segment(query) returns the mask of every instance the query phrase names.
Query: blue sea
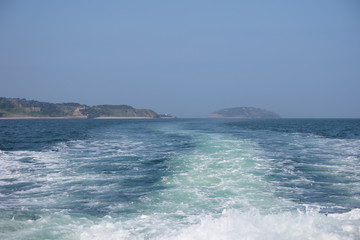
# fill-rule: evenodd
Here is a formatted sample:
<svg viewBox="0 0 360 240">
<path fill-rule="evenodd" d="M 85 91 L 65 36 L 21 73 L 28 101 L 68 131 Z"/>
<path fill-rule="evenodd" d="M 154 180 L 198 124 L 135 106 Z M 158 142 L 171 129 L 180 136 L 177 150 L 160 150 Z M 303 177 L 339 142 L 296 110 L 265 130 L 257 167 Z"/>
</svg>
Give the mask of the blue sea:
<svg viewBox="0 0 360 240">
<path fill-rule="evenodd" d="M 29 119 L 25 120 L 0 120 L 0 239 L 37 239 L 107 239 L 178 239 L 214 240 L 225 239 L 277 239 L 360 239 L 360 119 L 284 119 L 262 120 L 226 119 L 149 119 L 145 120 L 55 119 Z"/>
</svg>

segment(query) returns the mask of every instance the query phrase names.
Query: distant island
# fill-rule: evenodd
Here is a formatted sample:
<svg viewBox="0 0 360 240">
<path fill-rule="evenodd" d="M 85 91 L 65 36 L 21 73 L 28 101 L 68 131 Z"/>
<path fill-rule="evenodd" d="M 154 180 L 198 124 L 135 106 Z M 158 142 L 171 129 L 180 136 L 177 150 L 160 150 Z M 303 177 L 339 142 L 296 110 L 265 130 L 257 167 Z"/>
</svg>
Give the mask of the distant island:
<svg viewBox="0 0 360 240">
<path fill-rule="evenodd" d="M 105 105 L 89 106 L 77 103 L 54 103 L 42 102 L 17 98 L 10 98 L 0 97 L 0 118 L 69 118 L 80 119 L 85 118 L 89 119 L 100 118 L 152 118 L 175 118 L 168 114 L 159 114 L 152 110 L 148 109 L 137 109 L 127 105 Z"/>
<path fill-rule="evenodd" d="M 223 109 L 213 112 L 210 116 L 210 118 L 236 118 L 251 119 L 272 118 L 279 118 L 281 117 L 277 114 L 273 112 L 266 110 L 258 108 L 250 107 L 236 107 L 232 108 L 227 108 Z"/>
</svg>

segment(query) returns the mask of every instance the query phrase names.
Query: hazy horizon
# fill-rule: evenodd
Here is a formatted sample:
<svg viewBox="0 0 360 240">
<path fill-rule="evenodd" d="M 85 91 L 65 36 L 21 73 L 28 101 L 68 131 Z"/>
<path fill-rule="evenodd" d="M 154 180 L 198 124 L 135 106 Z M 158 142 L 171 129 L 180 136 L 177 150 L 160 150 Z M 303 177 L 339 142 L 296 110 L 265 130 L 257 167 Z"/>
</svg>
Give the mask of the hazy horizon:
<svg viewBox="0 0 360 240">
<path fill-rule="evenodd" d="M 353 0 L 337 1 L 333 0 L 307 1 L 230 1 L 226 2 L 204 1 L 184 1 L 178 2 L 150 1 L 14 1 L 2 0 L 0 6 L 0 96 L 56 103 L 73 102 L 89 105 L 111 104 L 116 105 L 125 104 L 138 108 L 151 109 L 159 113 L 167 113 L 180 117 L 207 117 L 211 112 L 224 108 L 248 106 L 271 110 L 286 118 L 360 118 L 360 2 Z"/>
</svg>

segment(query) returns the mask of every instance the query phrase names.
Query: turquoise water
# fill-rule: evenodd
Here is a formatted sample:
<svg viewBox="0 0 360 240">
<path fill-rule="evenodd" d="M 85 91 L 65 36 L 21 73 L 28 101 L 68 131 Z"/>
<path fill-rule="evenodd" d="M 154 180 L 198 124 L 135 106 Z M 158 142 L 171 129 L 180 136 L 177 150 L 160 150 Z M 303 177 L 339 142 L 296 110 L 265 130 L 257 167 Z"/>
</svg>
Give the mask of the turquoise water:
<svg viewBox="0 0 360 240">
<path fill-rule="evenodd" d="M 309 119 L 245 120 L 188 119 L 139 120 L 0 120 L 0 239 L 258 239 L 360 239 L 360 120 Z"/>
</svg>

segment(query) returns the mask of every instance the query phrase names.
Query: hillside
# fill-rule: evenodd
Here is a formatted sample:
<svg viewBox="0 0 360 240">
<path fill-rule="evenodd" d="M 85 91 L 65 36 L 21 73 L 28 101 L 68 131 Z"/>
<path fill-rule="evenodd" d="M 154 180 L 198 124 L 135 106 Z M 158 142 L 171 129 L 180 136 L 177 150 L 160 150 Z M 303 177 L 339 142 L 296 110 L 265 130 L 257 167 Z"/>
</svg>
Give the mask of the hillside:
<svg viewBox="0 0 360 240">
<path fill-rule="evenodd" d="M 81 109 L 82 114 L 86 115 L 89 118 L 104 117 L 102 118 L 111 117 L 118 117 L 139 118 L 159 118 L 158 114 L 152 110 L 146 109 L 136 109 L 130 106 L 126 105 L 99 105 L 97 106 L 89 107 L 82 110 Z"/>
<path fill-rule="evenodd" d="M 210 118 L 239 118 L 250 119 L 269 118 L 279 118 L 281 117 L 277 114 L 273 112 L 267 110 L 251 107 L 236 107 L 234 108 L 229 108 L 223 109 L 213 112 L 210 116 Z"/>
<path fill-rule="evenodd" d="M 136 109 L 127 105 L 107 105 L 89 106 L 77 103 L 51 103 L 15 98 L 8 98 L 0 97 L 0 118 L 31 118 L 42 117 L 47 118 L 51 117 L 56 118 L 161 118 L 165 115 L 158 114 L 152 110 L 146 109 Z"/>
</svg>

